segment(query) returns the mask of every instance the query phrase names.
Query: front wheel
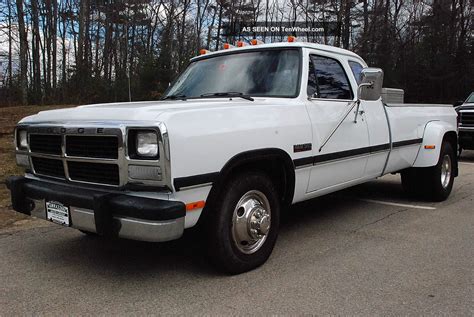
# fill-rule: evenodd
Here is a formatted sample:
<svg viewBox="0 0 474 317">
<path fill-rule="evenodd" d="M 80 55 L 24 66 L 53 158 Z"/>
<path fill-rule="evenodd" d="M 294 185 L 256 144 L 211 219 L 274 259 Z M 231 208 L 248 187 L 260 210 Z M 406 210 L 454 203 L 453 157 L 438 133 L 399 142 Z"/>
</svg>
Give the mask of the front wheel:
<svg viewBox="0 0 474 317">
<path fill-rule="evenodd" d="M 280 205 L 276 188 L 268 176 L 260 172 L 247 172 L 233 177 L 228 181 L 223 190 L 219 201 L 214 204 L 211 211 L 207 228 L 209 241 L 208 243 L 210 259 L 217 268 L 228 273 L 237 274 L 251 270 L 263 264 L 271 254 L 277 238 L 279 225 Z"/>
</svg>

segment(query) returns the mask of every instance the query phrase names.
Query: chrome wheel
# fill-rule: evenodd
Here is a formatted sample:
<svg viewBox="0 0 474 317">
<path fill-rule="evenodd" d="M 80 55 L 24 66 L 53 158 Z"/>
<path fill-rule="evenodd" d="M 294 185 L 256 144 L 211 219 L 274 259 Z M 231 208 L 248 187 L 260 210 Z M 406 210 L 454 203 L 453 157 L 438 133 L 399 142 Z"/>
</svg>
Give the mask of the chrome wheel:
<svg viewBox="0 0 474 317">
<path fill-rule="evenodd" d="M 447 188 L 449 186 L 451 178 L 451 174 L 452 166 L 451 159 L 449 155 L 445 155 L 443 158 L 442 164 L 441 167 L 441 183 L 443 188 Z"/>
<path fill-rule="evenodd" d="M 234 244 L 239 251 L 246 254 L 252 254 L 259 250 L 264 243 L 270 230 L 271 224 L 271 210 L 269 201 L 263 193 L 253 189 L 242 196 L 234 209 L 232 223 L 232 235 Z"/>
</svg>

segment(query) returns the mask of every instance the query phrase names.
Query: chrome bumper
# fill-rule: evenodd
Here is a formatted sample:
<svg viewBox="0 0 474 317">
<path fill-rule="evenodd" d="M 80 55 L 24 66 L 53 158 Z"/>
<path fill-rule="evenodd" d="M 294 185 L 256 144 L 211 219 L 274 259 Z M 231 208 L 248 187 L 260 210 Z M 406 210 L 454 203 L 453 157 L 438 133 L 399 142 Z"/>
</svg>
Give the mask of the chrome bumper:
<svg viewBox="0 0 474 317">
<path fill-rule="evenodd" d="M 13 177 L 7 180 L 7 185 L 11 192 L 13 207 L 16 211 L 43 219 L 47 219 L 45 201 L 57 201 L 69 207 L 70 223 L 73 228 L 104 235 L 151 242 L 159 242 L 173 240 L 182 236 L 184 230 L 185 214 L 185 205 L 181 202 L 170 201 L 132 196 L 127 194 L 110 193 L 93 190 L 83 190 L 68 186 L 52 185 L 39 181 L 26 179 L 22 177 Z"/>
<path fill-rule="evenodd" d="M 112 219 L 113 223 L 112 226 L 120 228 L 118 231 L 118 237 L 128 239 L 152 242 L 162 242 L 177 239 L 182 236 L 184 228 L 184 217 L 166 221 L 153 221 L 113 216 Z M 90 232 L 97 233 L 93 210 L 72 206 L 70 207 L 71 227 L 73 228 Z M 31 211 L 31 216 L 47 220 L 46 219 L 45 200 L 32 200 L 34 203 L 34 207 Z"/>
</svg>

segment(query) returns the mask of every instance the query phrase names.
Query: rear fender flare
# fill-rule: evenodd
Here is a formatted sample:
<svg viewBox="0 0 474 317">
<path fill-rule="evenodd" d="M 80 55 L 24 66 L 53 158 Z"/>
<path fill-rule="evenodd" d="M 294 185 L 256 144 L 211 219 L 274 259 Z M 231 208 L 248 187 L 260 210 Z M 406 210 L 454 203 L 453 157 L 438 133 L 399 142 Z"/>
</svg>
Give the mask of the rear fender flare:
<svg viewBox="0 0 474 317">
<path fill-rule="evenodd" d="M 416 159 L 414 163 L 413 167 L 428 167 L 435 166 L 438 162 L 440 154 L 442 143 L 445 137 L 449 133 L 453 133 L 457 135 L 457 131 L 456 127 L 448 123 L 440 121 L 431 121 L 426 124 L 424 131 L 423 137 L 423 141 Z M 433 144 L 435 147 L 434 149 L 430 148 L 425 148 L 425 146 L 431 147 Z M 453 149 L 456 151 L 456 148 Z"/>
</svg>

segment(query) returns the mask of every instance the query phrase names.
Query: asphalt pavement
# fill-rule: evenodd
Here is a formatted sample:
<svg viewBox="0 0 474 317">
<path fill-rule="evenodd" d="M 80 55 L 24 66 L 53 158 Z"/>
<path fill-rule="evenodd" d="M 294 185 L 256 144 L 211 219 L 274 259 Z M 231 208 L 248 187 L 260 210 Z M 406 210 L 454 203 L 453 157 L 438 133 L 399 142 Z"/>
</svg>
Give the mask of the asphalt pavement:
<svg viewBox="0 0 474 317">
<path fill-rule="evenodd" d="M 407 198 L 402 192 L 399 176 L 390 175 L 363 185 L 297 205 L 284 215 L 277 244 L 268 262 L 256 270 L 236 276 L 227 276 L 215 272 L 202 254 L 202 241 L 189 234 L 174 242 L 158 244 L 87 237 L 77 230 L 52 225 L 40 220 L 22 229 L 0 231 L 0 316 L 35 315 L 101 315 L 202 314 L 213 315 L 260 314 L 370 315 L 474 315 L 474 152 L 465 152 L 453 192 L 447 202 L 431 203 Z"/>
</svg>

